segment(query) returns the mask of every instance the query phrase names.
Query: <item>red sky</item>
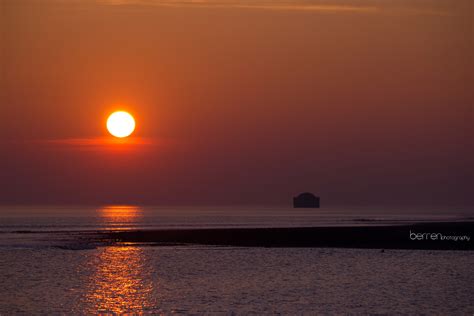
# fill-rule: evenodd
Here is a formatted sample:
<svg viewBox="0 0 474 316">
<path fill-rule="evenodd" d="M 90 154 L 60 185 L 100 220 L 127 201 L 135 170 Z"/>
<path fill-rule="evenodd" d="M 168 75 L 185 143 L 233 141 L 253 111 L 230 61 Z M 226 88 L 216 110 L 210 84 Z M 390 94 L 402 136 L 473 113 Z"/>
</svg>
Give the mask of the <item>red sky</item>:
<svg viewBox="0 0 474 316">
<path fill-rule="evenodd" d="M 325 203 L 335 205 L 473 205 L 473 41 L 473 5 L 470 0 L 448 1 L 439 0 L 391 1 L 382 0 L 312 1 L 201 1 L 197 2 L 148 0 L 73 1 L 57 0 L 2 0 L 1 19 L 1 50 L 0 203 L 128 203 L 161 204 L 287 204 L 296 193 L 308 190 L 320 195 Z M 127 143 L 115 143 L 105 129 L 106 115 L 117 109 L 129 110 L 137 120 L 137 131 Z"/>
</svg>

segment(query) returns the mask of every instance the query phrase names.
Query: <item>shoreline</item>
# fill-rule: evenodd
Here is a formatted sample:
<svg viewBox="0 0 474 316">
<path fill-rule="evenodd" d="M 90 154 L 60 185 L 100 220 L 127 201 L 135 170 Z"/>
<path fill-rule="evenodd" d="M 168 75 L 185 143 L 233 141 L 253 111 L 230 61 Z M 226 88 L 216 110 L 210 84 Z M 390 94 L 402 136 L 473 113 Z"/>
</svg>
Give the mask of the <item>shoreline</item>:
<svg viewBox="0 0 474 316">
<path fill-rule="evenodd" d="M 308 227 L 274 228 L 228 228 L 176 229 L 144 230 L 108 232 L 99 232 L 99 240 L 111 243 L 146 243 L 157 246 L 171 245 L 205 245 L 251 247 L 303 247 L 326 248 L 356 248 L 379 249 L 415 249 L 438 250 L 474 250 L 474 245 L 472 233 L 474 229 L 474 222 L 438 222 L 434 223 L 421 223 L 405 225 L 383 226 L 366 226 Z"/>
</svg>

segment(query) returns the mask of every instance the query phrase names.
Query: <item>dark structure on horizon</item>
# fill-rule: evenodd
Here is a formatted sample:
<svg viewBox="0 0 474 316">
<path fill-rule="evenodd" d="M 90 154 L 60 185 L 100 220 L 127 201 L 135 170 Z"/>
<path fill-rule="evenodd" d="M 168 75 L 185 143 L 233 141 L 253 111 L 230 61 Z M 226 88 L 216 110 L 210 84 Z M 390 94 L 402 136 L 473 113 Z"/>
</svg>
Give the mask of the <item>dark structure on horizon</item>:
<svg viewBox="0 0 474 316">
<path fill-rule="evenodd" d="M 307 192 L 303 193 L 302 193 L 297 196 L 293 198 L 293 207 L 296 208 L 319 208 L 320 206 L 320 198 L 311 193 Z"/>
</svg>

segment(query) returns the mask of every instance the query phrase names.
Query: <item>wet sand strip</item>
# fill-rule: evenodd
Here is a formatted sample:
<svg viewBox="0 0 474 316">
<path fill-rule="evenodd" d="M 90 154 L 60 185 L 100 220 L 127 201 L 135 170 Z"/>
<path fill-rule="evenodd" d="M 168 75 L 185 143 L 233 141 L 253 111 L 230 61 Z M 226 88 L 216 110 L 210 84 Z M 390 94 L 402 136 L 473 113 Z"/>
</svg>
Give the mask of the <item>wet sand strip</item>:
<svg viewBox="0 0 474 316">
<path fill-rule="evenodd" d="M 308 227 L 286 228 L 227 228 L 205 229 L 174 229 L 126 231 L 101 233 L 99 238 L 103 241 L 114 242 L 149 243 L 156 245 L 184 244 L 253 247 L 318 247 L 351 248 L 409 249 L 458 250 L 473 250 L 473 240 L 474 222 L 446 222 L 442 223 L 424 223 L 408 225 L 392 226 L 337 227 Z"/>
</svg>

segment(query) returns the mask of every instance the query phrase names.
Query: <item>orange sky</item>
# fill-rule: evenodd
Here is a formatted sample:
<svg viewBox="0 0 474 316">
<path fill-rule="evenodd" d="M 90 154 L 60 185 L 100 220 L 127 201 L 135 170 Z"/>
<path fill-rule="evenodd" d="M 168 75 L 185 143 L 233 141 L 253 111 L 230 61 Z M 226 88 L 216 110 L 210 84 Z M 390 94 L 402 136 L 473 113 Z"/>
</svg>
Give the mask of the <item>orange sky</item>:
<svg viewBox="0 0 474 316">
<path fill-rule="evenodd" d="M 104 0 L 9 0 L 1 2 L 1 54 L 0 203 L 118 203 L 187 204 L 285 204 L 299 191 L 314 191 L 330 204 L 471 204 L 473 117 L 473 3 L 469 0 L 450 1 L 438 0 L 256 1 Z M 124 109 L 133 113 L 137 121 L 137 130 L 129 144 L 114 144 L 105 130 L 105 120 L 110 111 Z"/>
</svg>

